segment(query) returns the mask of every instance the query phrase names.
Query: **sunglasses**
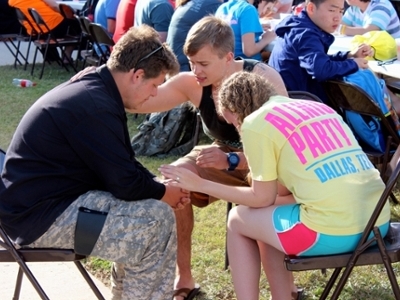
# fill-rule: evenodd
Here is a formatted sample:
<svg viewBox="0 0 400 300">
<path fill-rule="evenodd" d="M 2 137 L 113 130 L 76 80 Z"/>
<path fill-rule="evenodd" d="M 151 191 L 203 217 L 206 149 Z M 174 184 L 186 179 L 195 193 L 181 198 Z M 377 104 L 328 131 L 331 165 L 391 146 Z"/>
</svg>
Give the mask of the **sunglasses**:
<svg viewBox="0 0 400 300">
<path fill-rule="evenodd" d="M 142 62 L 150 57 L 159 51 L 163 49 L 163 45 L 161 45 L 161 46 L 151 52 L 138 60 L 133 69 L 134 69 L 135 72 L 137 70 L 137 66 Z"/>
<path fill-rule="evenodd" d="M 397 59 L 397 57 L 395 58 L 383 61 L 379 61 L 377 64 L 378 66 L 382 66 L 390 64 L 393 64 Z"/>
</svg>

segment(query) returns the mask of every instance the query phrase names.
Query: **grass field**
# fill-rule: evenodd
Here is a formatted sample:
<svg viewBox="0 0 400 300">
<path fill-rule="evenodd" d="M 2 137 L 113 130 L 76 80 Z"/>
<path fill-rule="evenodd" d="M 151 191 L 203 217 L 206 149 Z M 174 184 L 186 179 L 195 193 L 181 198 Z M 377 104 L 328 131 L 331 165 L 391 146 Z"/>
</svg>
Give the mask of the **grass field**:
<svg viewBox="0 0 400 300">
<path fill-rule="evenodd" d="M 219 201 L 209 207 L 202 209 L 195 209 L 195 229 L 193 239 L 193 269 L 196 280 L 202 287 L 203 294 L 196 298 L 201 300 L 210 299 L 231 300 L 235 299 L 229 271 L 224 271 L 226 202 Z M 46 66 L 43 79 L 32 78 L 27 71 L 13 69 L 11 66 L 2 66 L 0 70 L 1 75 L 0 84 L 0 147 L 6 150 L 19 121 L 27 109 L 44 93 L 60 83 L 69 79 L 72 74 L 65 71 L 56 66 Z M 374 266 L 356 268 L 353 273 L 342 294 L 340 299 L 359 300 L 394 299 L 389 282 L 386 277 L 384 266 Z M 305 288 L 305 299 L 318 299 L 328 278 L 319 271 L 295 273 L 296 284 Z M 98 259 L 89 259 L 86 265 L 89 269 L 108 284 L 110 262 Z M 139 157 L 138 159 L 146 166 L 156 174 L 159 164 L 172 162 L 175 158 L 169 157 L 164 159 Z M 38 82 L 37 86 L 32 88 L 19 88 L 12 85 L 12 78 L 26 78 Z M 260 283 L 261 293 L 261 299 L 269 299 L 269 288 L 263 276 Z M 141 117 L 136 120 L 128 115 L 130 134 L 134 134 Z M 399 219 L 399 207 L 394 205 L 393 210 L 394 218 Z M 395 264 L 395 272 L 398 273 L 399 264 Z"/>
</svg>

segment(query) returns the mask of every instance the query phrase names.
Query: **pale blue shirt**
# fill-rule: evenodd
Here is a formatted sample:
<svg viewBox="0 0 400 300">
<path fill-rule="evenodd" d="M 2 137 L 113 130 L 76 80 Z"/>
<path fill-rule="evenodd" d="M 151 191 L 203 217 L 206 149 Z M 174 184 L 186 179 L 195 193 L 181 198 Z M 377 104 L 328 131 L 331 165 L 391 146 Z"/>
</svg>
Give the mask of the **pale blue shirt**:
<svg viewBox="0 0 400 300">
<path fill-rule="evenodd" d="M 343 23 L 349 26 L 358 27 L 365 27 L 369 25 L 373 25 L 377 26 L 381 30 L 385 30 L 395 38 L 400 38 L 400 24 L 398 16 L 393 6 L 389 0 L 372 0 L 365 11 L 361 12 L 360 8 L 356 6 L 350 6 L 346 11 L 342 19 Z"/>
</svg>

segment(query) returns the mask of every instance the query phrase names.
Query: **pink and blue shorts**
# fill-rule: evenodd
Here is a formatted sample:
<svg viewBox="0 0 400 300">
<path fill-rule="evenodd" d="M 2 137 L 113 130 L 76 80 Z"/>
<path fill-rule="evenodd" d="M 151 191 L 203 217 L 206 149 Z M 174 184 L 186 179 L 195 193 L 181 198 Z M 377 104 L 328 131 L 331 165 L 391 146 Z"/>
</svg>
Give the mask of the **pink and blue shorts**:
<svg viewBox="0 0 400 300">
<path fill-rule="evenodd" d="M 354 250 L 362 235 L 362 233 L 350 235 L 330 235 L 319 233 L 310 229 L 300 222 L 300 204 L 280 205 L 274 210 L 273 217 L 273 222 L 278 238 L 285 253 L 290 255 L 303 256 L 327 255 L 350 252 Z M 387 234 L 389 227 L 389 222 L 378 227 L 383 237 Z"/>
</svg>

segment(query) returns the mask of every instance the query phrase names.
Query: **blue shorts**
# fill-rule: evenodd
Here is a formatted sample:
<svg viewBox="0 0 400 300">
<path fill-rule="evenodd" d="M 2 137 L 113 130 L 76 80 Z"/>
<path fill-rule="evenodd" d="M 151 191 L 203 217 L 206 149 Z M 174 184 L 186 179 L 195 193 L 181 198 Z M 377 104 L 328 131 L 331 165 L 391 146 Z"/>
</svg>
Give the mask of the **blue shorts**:
<svg viewBox="0 0 400 300">
<path fill-rule="evenodd" d="M 362 235 L 362 233 L 350 235 L 329 235 L 316 232 L 312 230 L 300 222 L 299 211 L 300 213 L 300 204 L 290 204 L 276 207 L 273 213 L 273 221 L 274 227 L 281 244 L 282 248 L 286 254 L 300 256 L 329 255 L 350 252 L 354 250 L 358 243 Z M 379 226 L 380 231 L 383 237 L 387 234 L 389 227 L 389 221 L 386 224 Z M 370 238 L 373 238 L 373 233 L 371 233 Z"/>
</svg>

